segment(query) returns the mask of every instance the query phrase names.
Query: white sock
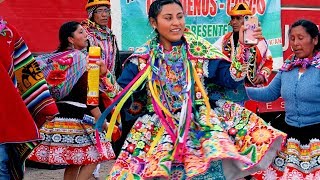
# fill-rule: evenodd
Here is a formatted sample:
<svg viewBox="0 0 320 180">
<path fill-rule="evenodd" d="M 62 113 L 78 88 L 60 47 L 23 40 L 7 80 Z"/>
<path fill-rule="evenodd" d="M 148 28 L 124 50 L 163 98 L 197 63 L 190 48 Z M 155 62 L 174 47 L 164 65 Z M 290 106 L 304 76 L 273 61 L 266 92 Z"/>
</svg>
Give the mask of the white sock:
<svg viewBox="0 0 320 180">
<path fill-rule="evenodd" d="M 99 177 L 99 174 L 100 164 L 98 164 L 95 169 L 93 173 L 94 177 L 97 178 Z"/>
</svg>

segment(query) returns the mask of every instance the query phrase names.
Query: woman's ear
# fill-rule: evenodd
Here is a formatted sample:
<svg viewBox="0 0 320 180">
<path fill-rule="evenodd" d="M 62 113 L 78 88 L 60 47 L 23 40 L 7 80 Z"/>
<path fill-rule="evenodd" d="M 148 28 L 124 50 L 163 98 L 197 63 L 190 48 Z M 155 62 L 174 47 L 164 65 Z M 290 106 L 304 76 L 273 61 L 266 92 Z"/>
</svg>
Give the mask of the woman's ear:
<svg viewBox="0 0 320 180">
<path fill-rule="evenodd" d="M 73 37 L 68 37 L 68 42 L 71 44 L 75 43 L 74 42 Z"/>
<path fill-rule="evenodd" d="M 312 40 L 314 41 L 314 45 L 317 45 L 319 40 L 319 38 L 318 40 L 319 36 L 317 36 Z"/>
<path fill-rule="evenodd" d="M 149 22 L 154 30 L 155 28 L 156 30 L 157 25 L 156 20 L 153 18 L 149 18 Z"/>
</svg>

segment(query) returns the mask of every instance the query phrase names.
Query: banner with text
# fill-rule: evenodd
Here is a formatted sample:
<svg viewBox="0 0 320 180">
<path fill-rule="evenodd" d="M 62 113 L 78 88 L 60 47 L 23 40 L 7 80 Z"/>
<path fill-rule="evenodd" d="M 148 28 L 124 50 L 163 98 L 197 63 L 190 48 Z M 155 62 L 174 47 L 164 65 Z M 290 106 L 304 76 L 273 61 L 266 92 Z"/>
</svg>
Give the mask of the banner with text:
<svg viewBox="0 0 320 180">
<path fill-rule="evenodd" d="M 280 0 L 181 0 L 186 14 L 186 26 L 194 32 L 212 43 L 216 41 L 219 37 L 232 30 L 228 24 L 230 20 L 228 13 L 235 4 L 239 2 L 246 2 L 250 7 L 253 13 L 258 17 L 262 27 L 264 37 L 268 40 L 270 49 L 274 58 L 282 60 L 282 40 L 281 35 Z M 122 24 L 122 50 L 133 50 L 146 42 L 150 37 L 154 35 L 148 21 L 148 8 L 153 1 L 154 0 L 121 0 Z"/>
</svg>

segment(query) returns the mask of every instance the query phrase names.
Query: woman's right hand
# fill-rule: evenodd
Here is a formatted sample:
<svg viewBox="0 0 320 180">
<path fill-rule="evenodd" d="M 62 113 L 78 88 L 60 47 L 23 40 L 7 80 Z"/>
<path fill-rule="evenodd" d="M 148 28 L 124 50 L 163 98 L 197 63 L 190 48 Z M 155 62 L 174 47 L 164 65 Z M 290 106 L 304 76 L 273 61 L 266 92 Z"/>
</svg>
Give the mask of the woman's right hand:
<svg viewBox="0 0 320 180">
<path fill-rule="evenodd" d="M 103 60 L 100 59 L 100 60 L 96 62 L 97 66 L 98 64 L 100 68 L 100 76 L 105 76 L 109 71 Z M 88 71 L 90 69 L 89 64 L 89 56 L 86 57 L 87 66 L 86 67 Z"/>
<path fill-rule="evenodd" d="M 100 76 L 105 76 L 109 71 L 107 67 L 104 62 L 105 61 L 99 60 L 101 61 L 97 61 L 96 64 L 100 66 Z"/>
</svg>

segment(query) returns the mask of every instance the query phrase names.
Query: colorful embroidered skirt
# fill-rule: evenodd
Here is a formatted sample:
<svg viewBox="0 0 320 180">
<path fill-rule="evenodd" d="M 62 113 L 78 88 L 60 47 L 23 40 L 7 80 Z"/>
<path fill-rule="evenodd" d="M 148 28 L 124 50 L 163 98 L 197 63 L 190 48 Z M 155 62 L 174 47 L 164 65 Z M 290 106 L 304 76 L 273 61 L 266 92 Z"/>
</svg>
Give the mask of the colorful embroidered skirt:
<svg viewBox="0 0 320 180">
<path fill-rule="evenodd" d="M 121 152 L 112 169 L 108 178 L 111 179 L 139 179 L 154 178 L 158 177 L 162 178 L 179 179 L 230 179 L 234 180 L 248 175 L 268 167 L 283 143 L 286 135 L 266 124 L 263 120 L 253 113 L 234 103 L 219 101 L 218 103 L 219 107 L 211 111 L 210 118 L 213 127 L 209 128 L 205 126 L 206 108 L 202 106 L 199 109 L 199 118 L 192 122 L 183 155 L 183 162 L 178 162 L 173 159 L 174 143 L 171 137 L 163 127 L 157 115 L 145 115 L 139 118 L 136 122 L 128 135 Z"/>
<path fill-rule="evenodd" d="M 289 126 L 285 122 L 281 122 L 279 128 L 281 128 L 284 132 L 288 133 L 288 139 L 284 148 L 278 154 L 271 165 L 266 171 L 260 171 L 254 174 L 252 179 L 277 180 L 289 180 L 293 179 L 306 180 L 320 180 L 320 135 L 319 131 L 320 127 L 320 124 L 313 125 L 300 128 Z"/>
<path fill-rule="evenodd" d="M 43 140 L 34 150 L 29 157 L 29 160 L 35 161 L 43 163 L 61 165 L 83 165 L 95 163 L 100 162 L 107 160 L 114 159 L 115 155 L 112 149 L 110 142 L 105 139 L 105 133 L 98 133 L 100 138 L 100 142 L 96 136 L 96 132 L 91 125 L 84 123 L 79 119 L 73 118 L 66 118 L 56 117 L 54 120 L 46 122 L 42 128 L 40 129 L 40 133 L 43 139 Z"/>
</svg>

